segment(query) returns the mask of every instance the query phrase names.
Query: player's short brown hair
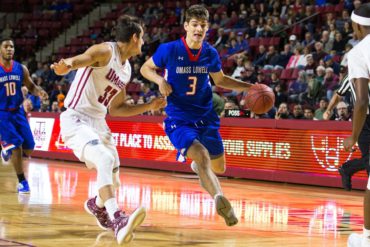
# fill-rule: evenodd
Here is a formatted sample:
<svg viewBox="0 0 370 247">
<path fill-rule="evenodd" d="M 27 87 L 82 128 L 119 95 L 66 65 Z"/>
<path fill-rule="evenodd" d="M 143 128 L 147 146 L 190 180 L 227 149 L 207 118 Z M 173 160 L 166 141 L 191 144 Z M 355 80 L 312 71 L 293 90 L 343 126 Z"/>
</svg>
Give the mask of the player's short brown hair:
<svg viewBox="0 0 370 247">
<path fill-rule="evenodd" d="M 136 33 L 138 37 L 143 27 L 143 23 L 142 22 L 139 18 L 127 15 L 123 15 L 118 18 L 118 19 L 116 27 L 116 41 L 118 41 L 126 43 L 130 42 L 131 37 Z"/>
<path fill-rule="evenodd" d="M 186 10 L 185 17 L 185 21 L 188 22 L 193 18 L 195 19 L 208 21 L 209 19 L 209 13 L 207 9 L 202 5 L 192 5 Z"/>
</svg>

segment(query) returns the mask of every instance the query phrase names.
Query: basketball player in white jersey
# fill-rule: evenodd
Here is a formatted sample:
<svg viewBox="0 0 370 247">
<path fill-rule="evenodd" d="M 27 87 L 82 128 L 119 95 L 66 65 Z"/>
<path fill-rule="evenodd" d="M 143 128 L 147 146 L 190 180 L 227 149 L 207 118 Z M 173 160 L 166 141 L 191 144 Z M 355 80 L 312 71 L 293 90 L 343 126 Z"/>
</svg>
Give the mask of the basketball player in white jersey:
<svg viewBox="0 0 370 247">
<path fill-rule="evenodd" d="M 106 123 L 105 118 L 108 109 L 111 116 L 133 116 L 151 110 L 155 110 L 165 107 L 166 101 L 162 98 L 156 98 L 150 103 L 138 105 L 129 105 L 125 103 L 125 85 L 129 82 L 131 75 L 131 68 L 128 59 L 133 56 L 140 54 L 143 43 L 143 29 L 138 19 L 128 16 L 121 16 L 118 21 L 116 29 L 116 42 L 109 42 L 93 45 L 82 54 L 62 60 L 50 66 L 58 75 L 64 75 L 73 70 L 79 69 L 64 102 L 67 110 L 60 115 L 61 125 L 61 133 L 67 146 L 71 148 L 76 156 L 90 168 L 95 168 L 97 172 L 98 193 L 95 198 L 88 199 L 85 203 L 85 209 L 90 213 L 96 216 L 98 225 L 104 229 L 113 229 L 119 244 L 132 241 L 134 229 L 142 223 L 146 213 L 143 207 L 138 208 L 129 216 L 120 210 L 115 197 L 114 188 L 119 185 L 119 157 L 110 131 Z"/>
<path fill-rule="evenodd" d="M 361 5 L 358 9 L 353 11 L 351 17 L 353 29 L 356 35 L 361 41 L 349 52 L 348 59 L 348 70 L 349 80 L 354 83 L 355 88 L 356 102 L 355 100 L 354 109 L 352 135 L 344 140 L 344 148 L 348 151 L 350 151 L 358 140 L 359 136 L 365 122 L 368 108 L 369 98 L 370 62 L 370 3 Z M 349 236 L 348 243 L 348 247 L 370 247 L 370 180 L 369 178 L 364 199 L 364 223 L 363 234 L 354 233 Z"/>
</svg>

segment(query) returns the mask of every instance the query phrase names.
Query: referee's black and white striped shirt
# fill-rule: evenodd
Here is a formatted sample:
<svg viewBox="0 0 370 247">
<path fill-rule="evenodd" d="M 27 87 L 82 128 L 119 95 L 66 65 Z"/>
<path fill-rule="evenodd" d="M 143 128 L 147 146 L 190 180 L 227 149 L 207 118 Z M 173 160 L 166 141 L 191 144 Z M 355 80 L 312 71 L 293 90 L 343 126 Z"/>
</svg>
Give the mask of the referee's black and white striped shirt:
<svg viewBox="0 0 370 247">
<path fill-rule="evenodd" d="M 346 74 L 341 81 L 339 85 L 341 85 L 340 86 L 336 93 L 340 96 L 344 97 L 348 91 L 350 91 L 353 103 L 355 103 L 356 99 L 356 95 L 354 86 L 352 82 L 351 83 L 348 77 L 348 74 Z M 367 112 L 368 116 L 369 115 L 370 103 L 370 90 L 369 93 L 369 106 Z"/>
</svg>

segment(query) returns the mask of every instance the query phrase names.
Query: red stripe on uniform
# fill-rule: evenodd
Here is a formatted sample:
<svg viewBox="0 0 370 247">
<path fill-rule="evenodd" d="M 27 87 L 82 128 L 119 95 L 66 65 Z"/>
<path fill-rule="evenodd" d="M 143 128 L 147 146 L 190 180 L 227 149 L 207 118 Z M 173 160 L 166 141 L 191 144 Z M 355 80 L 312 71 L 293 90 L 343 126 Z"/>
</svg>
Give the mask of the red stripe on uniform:
<svg viewBox="0 0 370 247">
<path fill-rule="evenodd" d="M 75 103 L 72 108 L 73 109 L 75 108 L 81 96 L 85 86 L 86 86 L 88 80 L 93 70 L 92 68 L 91 68 L 87 75 L 85 80 L 83 84 L 77 99 Z"/>
<path fill-rule="evenodd" d="M 86 67 L 84 70 L 82 75 L 78 83 L 78 85 L 74 95 L 69 105 L 68 106 L 69 109 L 73 103 L 73 101 L 74 101 L 79 89 L 79 88 L 81 84 L 81 82 L 84 76 L 86 71 L 87 71 L 88 68 Z"/>
</svg>

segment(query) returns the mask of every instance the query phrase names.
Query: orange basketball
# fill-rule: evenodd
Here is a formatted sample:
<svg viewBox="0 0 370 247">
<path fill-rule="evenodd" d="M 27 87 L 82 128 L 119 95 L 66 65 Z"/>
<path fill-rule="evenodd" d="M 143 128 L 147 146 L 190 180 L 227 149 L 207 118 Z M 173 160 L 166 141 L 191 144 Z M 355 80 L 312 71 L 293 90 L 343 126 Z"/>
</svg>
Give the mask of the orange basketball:
<svg viewBox="0 0 370 247">
<path fill-rule="evenodd" d="M 245 106 L 251 111 L 257 114 L 262 114 L 267 112 L 273 107 L 275 100 L 275 96 L 271 88 L 264 84 L 255 84 L 250 87 L 245 99 Z"/>
</svg>

